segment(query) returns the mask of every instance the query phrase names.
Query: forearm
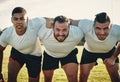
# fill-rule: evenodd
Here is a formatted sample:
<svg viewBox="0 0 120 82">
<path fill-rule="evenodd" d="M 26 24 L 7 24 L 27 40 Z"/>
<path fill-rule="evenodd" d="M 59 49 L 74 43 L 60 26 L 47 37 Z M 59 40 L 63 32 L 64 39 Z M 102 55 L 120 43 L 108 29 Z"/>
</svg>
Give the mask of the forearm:
<svg viewBox="0 0 120 82">
<path fill-rule="evenodd" d="M 70 25 L 73 25 L 78 26 L 78 24 L 80 20 L 76 20 L 70 19 Z"/>
<path fill-rule="evenodd" d="M 46 27 L 48 28 L 52 28 L 53 26 L 53 20 L 55 19 L 47 17 L 42 17 L 45 18 L 46 22 Z M 70 25 L 73 25 L 78 26 L 78 24 L 80 20 L 77 20 L 69 19 L 70 21 Z"/>
<path fill-rule="evenodd" d="M 3 52 L 5 48 L 0 45 L 0 74 L 2 71 L 2 66 L 3 56 Z"/>
<path fill-rule="evenodd" d="M 2 66 L 3 56 L 3 52 L 5 48 L 6 47 L 2 47 L 0 44 L 0 81 L 3 82 L 4 82 L 3 76 L 2 73 Z"/>
<path fill-rule="evenodd" d="M 112 57 L 117 58 L 117 57 L 120 53 L 120 43 L 118 43 L 116 48 Z"/>
<path fill-rule="evenodd" d="M 3 52 L 0 52 L 0 74 L 2 71 L 2 64 L 3 56 Z"/>
<path fill-rule="evenodd" d="M 53 26 L 53 18 L 44 17 L 46 21 L 46 27 L 48 28 L 52 28 Z"/>
</svg>

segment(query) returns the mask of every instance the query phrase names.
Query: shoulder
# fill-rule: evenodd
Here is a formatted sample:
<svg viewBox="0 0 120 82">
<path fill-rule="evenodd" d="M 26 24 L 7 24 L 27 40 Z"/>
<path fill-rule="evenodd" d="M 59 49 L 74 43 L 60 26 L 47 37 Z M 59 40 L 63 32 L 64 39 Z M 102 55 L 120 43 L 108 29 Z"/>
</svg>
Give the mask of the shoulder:
<svg viewBox="0 0 120 82">
<path fill-rule="evenodd" d="M 8 41 L 10 40 L 11 36 L 13 33 L 12 33 L 14 28 L 12 26 L 7 28 L 6 27 L 3 31 L 2 29 L 2 32 L 0 36 L 0 44 L 1 44 L 5 47 L 6 46 Z"/>
<path fill-rule="evenodd" d="M 13 26 L 9 26 L 11 27 L 4 28 L 1 32 L 0 36 L 7 37 L 8 37 L 12 34 L 14 27 Z"/>
<path fill-rule="evenodd" d="M 78 27 L 73 25 L 70 25 L 70 33 L 76 36 L 83 36 L 83 30 L 82 32 L 81 28 Z"/>
<path fill-rule="evenodd" d="M 119 35 L 120 37 L 120 25 L 114 24 L 112 24 L 111 31 L 112 34 Z"/>
<path fill-rule="evenodd" d="M 112 24 L 112 27 L 115 28 L 120 28 L 120 25 L 114 24 Z"/>
<path fill-rule="evenodd" d="M 83 19 L 79 21 L 78 27 L 81 28 L 84 33 L 85 33 L 92 30 L 93 28 L 93 21 L 88 19 Z"/>
<path fill-rule="evenodd" d="M 38 31 L 41 27 L 45 26 L 46 21 L 45 20 L 44 18 L 40 18 L 36 17 L 36 18 L 29 19 L 27 25 L 30 29 L 33 29 Z"/>
<path fill-rule="evenodd" d="M 72 32 L 76 31 L 77 32 L 79 30 L 81 30 L 78 26 L 70 25 L 70 31 L 74 31 Z"/>
<path fill-rule="evenodd" d="M 93 21 L 88 19 L 81 19 L 78 24 L 79 26 L 82 25 L 88 25 L 93 24 Z"/>
<path fill-rule="evenodd" d="M 42 17 L 37 17 L 35 18 L 29 19 L 29 22 L 31 22 L 35 24 L 45 24 L 46 22 L 46 20 Z"/>
<path fill-rule="evenodd" d="M 118 31 L 119 33 L 120 29 L 120 25 L 114 24 L 112 24 L 112 26 L 111 30 L 114 31 Z"/>
</svg>

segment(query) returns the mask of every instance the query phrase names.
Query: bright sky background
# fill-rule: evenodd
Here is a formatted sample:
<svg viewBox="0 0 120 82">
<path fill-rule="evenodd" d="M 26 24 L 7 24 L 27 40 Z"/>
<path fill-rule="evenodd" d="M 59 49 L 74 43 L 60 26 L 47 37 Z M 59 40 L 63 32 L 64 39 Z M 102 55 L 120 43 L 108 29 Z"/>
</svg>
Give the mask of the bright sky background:
<svg viewBox="0 0 120 82">
<path fill-rule="evenodd" d="M 107 12 L 111 19 L 112 23 L 115 23 L 120 25 L 120 0 L 0 0 L 0 29 L 2 29 L 6 27 L 11 25 L 11 13 L 14 7 L 18 6 L 22 6 L 23 7 L 27 10 L 29 17 L 29 18 L 38 17 L 53 17 L 53 18 L 59 15 L 63 15 L 69 17 L 69 18 L 78 19 L 84 19 L 82 18 L 92 19 L 93 21 L 95 14 L 96 14 L 100 12 Z"/>
</svg>

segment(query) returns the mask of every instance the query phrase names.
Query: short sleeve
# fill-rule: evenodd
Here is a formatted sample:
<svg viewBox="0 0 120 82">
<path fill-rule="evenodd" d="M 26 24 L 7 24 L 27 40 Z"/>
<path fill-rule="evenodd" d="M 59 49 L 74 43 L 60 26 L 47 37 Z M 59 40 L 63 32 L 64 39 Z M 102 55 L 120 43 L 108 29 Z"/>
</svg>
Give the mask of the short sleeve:
<svg viewBox="0 0 120 82">
<path fill-rule="evenodd" d="M 85 34 L 87 32 L 93 28 L 93 21 L 91 20 L 85 19 L 83 19 L 79 21 L 78 26 Z"/>
<path fill-rule="evenodd" d="M 2 32 L 0 36 L 0 45 L 4 47 L 6 47 L 8 44 L 7 40 L 8 42 L 9 40 L 9 35 L 10 35 L 8 31 L 8 28 L 3 31 Z"/>
</svg>

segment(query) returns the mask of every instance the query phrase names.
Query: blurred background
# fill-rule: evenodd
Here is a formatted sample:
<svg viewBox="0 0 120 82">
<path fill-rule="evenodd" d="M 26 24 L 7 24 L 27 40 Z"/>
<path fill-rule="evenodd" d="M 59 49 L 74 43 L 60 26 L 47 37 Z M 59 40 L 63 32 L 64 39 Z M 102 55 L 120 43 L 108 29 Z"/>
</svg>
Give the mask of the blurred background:
<svg viewBox="0 0 120 82">
<path fill-rule="evenodd" d="M 55 16 L 62 15 L 66 16 L 70 18 L 77 19 L 85 19 L 83 18 L 91 19 L 93 20 L 95 15 L 100 12 L 107 12 L 111 19 L 112 23 L 119 24 L 120 24 L 120 0 L 0 0 L 0 29 L 3 29 L 12 24 L 11 21 L 11 13 L 14 7 L 19 6 L 24 7 L 27 11 L 29 18 L 38 17 L 52 17 L 54 18 Z"/>
</svg>

